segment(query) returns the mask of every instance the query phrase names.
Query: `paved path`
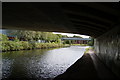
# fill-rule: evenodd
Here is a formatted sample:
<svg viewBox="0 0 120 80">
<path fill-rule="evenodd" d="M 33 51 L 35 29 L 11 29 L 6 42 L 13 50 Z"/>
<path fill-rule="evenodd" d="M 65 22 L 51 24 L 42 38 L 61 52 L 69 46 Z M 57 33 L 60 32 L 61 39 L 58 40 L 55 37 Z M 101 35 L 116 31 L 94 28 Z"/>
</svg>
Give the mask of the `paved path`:
<svg viewBox="0 0 120 80">
<path fill-rule="evenodd" d="M 90 53 L 92 54 L 89 54 L 92 59 L 94 66 L 97 72 L 97 74 L 100 80 L 107 80 L 105 79 L 109 80 L 107 79 L 112 80 L 118 80 L 115 75 L 116 74 L 113 74 L 111 70 L 104 64 L 102 62 L 94 53 Z"/>
<path fill-rule="evenodd" d="M 56 77 L 54 80 L 89 80 L 87 79 L 92 80 L 118 80 L 114 74 L 103 64 L 102 63 L 99 59 L 95 54 L 91 52 L 92 53 L 86 54 L 84 54 L 83 57 L 78 60 L 77 59 L 77 63 L 76 61 L 72 66 L 68 68 L 66 72 Z"/>
</svg>

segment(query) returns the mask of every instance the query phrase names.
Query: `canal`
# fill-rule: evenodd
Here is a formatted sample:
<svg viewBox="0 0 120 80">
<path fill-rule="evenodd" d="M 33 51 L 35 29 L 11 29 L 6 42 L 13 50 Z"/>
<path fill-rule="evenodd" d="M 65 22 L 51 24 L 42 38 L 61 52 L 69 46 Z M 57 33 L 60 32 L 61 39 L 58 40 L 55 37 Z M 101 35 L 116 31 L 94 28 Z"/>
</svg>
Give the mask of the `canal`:
<svg viewBox="0 0 120 80">
<path fill-rule="evenodd" d="M 58 75 L 64 73 L 67 69 L 68 68 L 78 60 L 83 55 L 86 48 L 88 48 L 88 46 L 73 46 L 69 47 L 59 48 L 49 49 L 45 49 L 29 50 L 16 51 L 4 52 L 2 54 L 2 59 L 3 63 L 2 68 L 2 75 L 3 79 L 16 78 L 14 79 L 24 78 L 28 79 L 30 78 L 38 80 L 50 80 L 57 76 Z"/>
</svg>

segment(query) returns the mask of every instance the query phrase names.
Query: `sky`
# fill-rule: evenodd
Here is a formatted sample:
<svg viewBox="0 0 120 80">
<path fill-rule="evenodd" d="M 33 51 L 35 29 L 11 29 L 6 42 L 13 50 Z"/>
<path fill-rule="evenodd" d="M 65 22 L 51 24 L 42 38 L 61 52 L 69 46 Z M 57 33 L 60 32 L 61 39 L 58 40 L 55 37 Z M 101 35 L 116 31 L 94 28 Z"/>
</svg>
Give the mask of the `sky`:
<svg viewBox="0 0 120 80">
<path fill-rule="evenodd" d="M 53 32 L 53 34 L 57 34 L 66 35 L 70 37 L 73 37 L 74 35 L 83 37 L 84 38 L 89 38 L 91 36 L 82 35 L 78 34 L 66 33 Z"/>
</svg>

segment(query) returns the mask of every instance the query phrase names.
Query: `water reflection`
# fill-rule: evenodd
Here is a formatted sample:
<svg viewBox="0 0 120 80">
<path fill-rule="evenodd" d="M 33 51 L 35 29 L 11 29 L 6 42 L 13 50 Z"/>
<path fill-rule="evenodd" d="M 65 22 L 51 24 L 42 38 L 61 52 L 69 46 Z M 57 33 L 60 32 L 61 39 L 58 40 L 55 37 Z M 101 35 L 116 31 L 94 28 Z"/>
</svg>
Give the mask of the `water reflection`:
<svg viewBox="0 0 120 80">
<path fill-rule="evenodd" d="M 3 78 L 34 78 L 38 80 L 43 80 L 47 78 L 51 78 L 51 79 L 55 77 L 60 74 L 61 74 L 66 71 L 66 69 L 72 65 L 74 63 L 82 56 L 84 52 L 87 47 L 77 46 L 72 46 L 70 47 L 65 48 L 51 49 L 46 49 L 30 50 L 20 51 L 4 52 L 3 55 L 3 70 L 2 68 L 3 74 Z"/>
</svg>

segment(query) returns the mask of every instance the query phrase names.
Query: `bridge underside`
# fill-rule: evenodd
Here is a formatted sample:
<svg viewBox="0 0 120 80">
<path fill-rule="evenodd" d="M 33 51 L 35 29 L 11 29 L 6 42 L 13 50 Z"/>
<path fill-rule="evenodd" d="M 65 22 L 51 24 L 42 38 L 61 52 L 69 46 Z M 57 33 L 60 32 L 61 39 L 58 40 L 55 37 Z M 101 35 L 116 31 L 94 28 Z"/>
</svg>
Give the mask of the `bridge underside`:
<svg viewBox="0 0 120 80">
<path fill-rule="evenodd" d="M 120 13 L 119 9 L 120 5 L 119 3 L 97 3 L 85 3 L 75 2 L 67 3 L 69 2 L 63 3 L 55 3 L 57 2 L 52 3 L 36 2 L 32 3 L 28 2 L 24 3 L 14 3 L 10 2 L 12 3 L 3 3 L 2 5 L 3 13 L 3 28 L 20 29 L 34 30 L 47 31 L 61 32 L 74 33 L 88 35 L 93 37 L 97 37 L 105 33 L 111 29 L 120 22 Z"/>
<path fill-rule="evenodd" d="M 2 3 L 3 15 L 2 17 L 3 21 L 3 28 L 6 29 L 14 29 L 33 30 L 59 32 L 75 33 L 80 34 L 87 35 L 91 36 L 95 38 L 95 48 L 97 56 L 106 64 L 108 68 L 110 68 L 112 72 L 118 76 L 120 79 L 120 3 L 94 3 L 77 3 L 79 2 L 69 3 L 40 3 L 36 2 L 34 3 Z"/>
</svg>

